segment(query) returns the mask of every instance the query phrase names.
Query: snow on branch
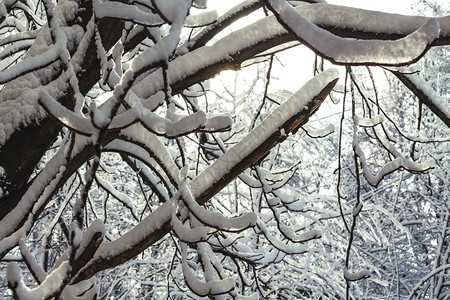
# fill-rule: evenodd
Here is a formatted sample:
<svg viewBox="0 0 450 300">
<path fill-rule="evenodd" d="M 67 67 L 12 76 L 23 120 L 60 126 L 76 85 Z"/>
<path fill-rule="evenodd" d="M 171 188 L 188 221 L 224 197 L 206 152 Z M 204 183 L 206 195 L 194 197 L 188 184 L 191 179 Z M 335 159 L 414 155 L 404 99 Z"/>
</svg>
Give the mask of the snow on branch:
<svg viewBox="0 0 450 300">
<path fill-rule="evenodd" d="M 262 220 L 258 219 L 257 224 L 258 229 L 262 232 L 270 244 L 277 249 L 285 253 L 290 254 L 302 254 L 308 251 L 309 250 L 308 246 L 307 246 L 303 244 L 297 245 L 299 244 L 289 244 L 285 243 L 277 238 L 271 234 Z M 318 232 L 312 231 L 307 234 L 312 238 L 308 238 L 310 239 L 315 238 Z M 304 236 L 302 237 L 306 238 L 309 236 Z"/>
<path fill-rule="evenodd" d="M 318 107 L 332 89 L 338 80 L 339 72 L 335 69 L 330 69 L 316 76 L 307 83 L 296 93 L 270 114 L 263 122 L 232 148 L 190 182 L 191 191 L 197 203 L 203 204 L 246 169 L 263 157 L 274 146 L 286 138 L 280 134 L 280 128 L 284 129 L 285 134 L 295 131 L 306 122 L 308 118 Z M 172 200 L 163 204 L 150 215 L 145 218 L 135 227 L 118 239 L 110 243 L 104 243 L 100 246 L 93 259 L 76 275 L 75 282 L 88 278 L 100 270 L 112 267 L 120 263 L 125 259 L 132 258 L 160 239 L 172 229 L 170 225 L 174 204 Z M 134 140 L 146 145 L 152 145 L 151 141 L 146 139 L 154 139 L 158 140 L 156 136 L 143 129 L 137 130 L 137 123 L 121 131 L 121 135 L 127 132 L 128 140 Z M 285 244 L 274 239 L 274 243 L 287 251 L 301 253 L 307 251 L 306 247 L 285 246 Z M 178 174 L 178 169 L 169 155 L 169 162 L 174 167 L 169 169 L 173 171 L 174 180 L 179 181 Z M 251 159 L 245 160 L 249 154 Z M 233 169 L 237 164 L 238 168 Z"/>
<path fill-rule="evenodd" d="M 254 227 L 256 225 L 257 217 L 255 213 L 251 212 L 238 217 L 228 218 L 222 214 L 218 212 L 209 211 L 204 208 L 197 203 L 193 197 L 186 183 L 187 182 L 182 182 L 179 188 L 181 193 L 181 197 L 184 202 L 188 208 L 197 219 L 202 223 L 214 228 L 221 230 L 221 231 L 238 232 L 242 231 L 248 228 Z"/>
<path fill-rule="evenodd" d="M 390 152 L 394 157 L 402 159 L 402 167 L 411 172 L 417 172 L 415 173 L 424 172 L 435 167 L 435 161 L 431 158 L 422 163 L 413 161 L 405 158 L 389 141 L 385 136 L 383 136 L 382 132 L 379 128 L 375 127 L 374 130 L 377 135 L 378 140 L 388 152 Z"/>
<path fill-rule="evenodd" d="M 316 138 L 320 137 L 321 138 L 325 137 L 334 132 L 335 131 L 335 127 L 333 124 L 329 124 L 326 126 L 322 128 L 317 129 L 313 129 L 312 127 L 307 124 L 306 124 L 302 127 L 303 129 L 309 137 Z"/>
<path fill-rule="evenodd" d="M 387 175 L 402 167 L 403 163 L 403 159 L 399 157 L 383 165 L 383 167 L 378 171 L 376 175 L 373 175 L 369 169 L 365 155 L 360 146 L 356 144 L 354 147 L 355 152 L 358 156 L 360 160 L 363 169 L 364 175 L 368 182 L 373 186 L 377 186 L 382 179 Z"/>
<path fill-rule="evenodd" d="M 192 291 L 199 296 L 211 296 L 224 294 L 229 292 L 235 288 L 235 281 L 233 278 L 229 278 L 221 280 L 204 282 L 198 279 L 189 266 L 187 260 L 187 245 L 184 243 L 180 243 L 182 254 L 182 263 L 183 273 L 187 284 Z"/>
<path fill-rule="evenodd" d="M 126 4 L 115 1 L 110 1 L 94 0 L 93 5 L 94 11 L 97 18 L 102 18 L 111 17 L 134 22 L 135 23 L 148 26 L 160 26 L 165 23 L 162 18 L 156 14 L 146 12 L 140 9 L 136 5 Z"/>
<path fill-rule="evenodd" d="M 190 228 L 187 226 L 183 225 L 183 224 L 176 215 L 174 212 L 172 215 L 171 221 L 171 225 L 173 229 L 173 230 L 178 237 L 180 241 L 187 243 L 196 243 L 201 241 L 205 241 L 207 237 L 207 232 L 206 227 L 200 227 Z"/>
<path fill-rule="evenodd" d="M 154 113 L 146 109 L 143 109 L 141 122 L 143 126 L 155 134 L 164 136 L 170 138 L 178 137 L 197 130 L 200 128 L 205 127 L 206 123 L 206 114 L 201 111 L 185 116 L 177 121 L 173 122 Z"/>
<path fill-rule="evenodd" d="M 272 135 L 276 133 L 280 134 L 280 130 L 284 127 L 285 122 L 303 111 L 308 110 L 311 103 L 317 96 L 323 92 L 323 89 L 336 82 L 339 74 L 336 69 L 329 69 L 310 80 L 304 86 L 270 114 L 261 124 L 252 131 L 240 142 L 230 149 L 222 156 L 206 169 L 196 178 L 190 184 L 195 198 L 215 183 L 220 180 L 247 157 L 251 155 L 262 143 Z M 292 129 L 284 128 L 284 136 L 293 130 Z M 202 178 L 202 180 L 197 180 L 197 178 Z"/>
<path fill-rule="evenodd" d="M 83 135 L 90 136 L 99 130 L 93 127 L 90 120 L 74 113 L 74 112 L 68 109 L 61 104 L 45 91 L 40 89 L 39 96 L 39 103 L 47 112 L 50 116 L 62 125 L 67 127 L 75 132 Z"/>
<path fill-rule="evenodd" d="M 253 58 L 255 55 L 278 45 L 294 40 L 295 36 L 284 29 L 272 15 L 226 36 L 211 46 L 202 47 L 178 57 L 170 62 L 168 70 L 169 83 L 174 91 L 179 91 L 202 80 L 208 79 L 223 70 L 237 68 L 244 60 Z M 324 26 L 330 31 L 340 35 L 354 37 L 353 34 L 359 34 L 355 37 L 366 39 L 376 39 L 382 37 L 388 39 L 406 36 L 427 22 L 428 18 L 397 15 L 326 4 L 299 5 L 295 9 L 318 26 Z M 146 98 L 163 89 L 164 85 L 160 75 L 155 72 L 147 76 L 133 87 L 133 93 L 142 98 Z M 447 38 L 450 34 L 449 18 L 437 18 L 442 29 L 439 38 L 440 43 L 448 43 Z M 205 33 L 208 38 L 205 42 L 213 38 Z M 218 26 L 220 21 L 210 27 Z"/>
<path fill-rule="evenodd" d="M 357 115 L 354 116 L 354 122 L 356 126 L 367 127 L 371 127 L 375 126 L 379 124 L 383 121 L 383 115 L 381 114 L 379 114 L 374 117 L 370 118 L 364 118 Z"/>
<path fill-rule="evenodd" d="M 355 281 L 363 279 L 366 279 L 370 277 L 370 271 L 366 270 L 362 270 L 357 272 L 350 272 L 346 267 L 344 270 L 344 278 L 349 281 Z"/>
<path fill-rule="evenodd" d="M 120 131 L 121 138 L 142 146 L 150 155 L 150 157 L 156 161 L 164 171 L 173 183 L 175 185 L 179 185 L 179 179 L 178 177 L 179 171 L 171 156 L 159 138 L 151 132 L 147 131 L 144 127 L 139 124 L 135 124 Z"/>
<path fill-rule="evenodd" d="M 350 40 L 336 36 L 328 31 L 320 28 L 311 22 L 305 17 L 298 12 L 284 0 L 267 0 L 268 5 L 282 25 L 289 31 L 295 34 L 299 40 L 321 56 L 337 64 L 356 65 L 405 65 L 417 61 L 429 48 L 432 43 L 439 37 L 440 27 L 437 19 L 430 19 L 418 29 L 414 32 L 403 38 L 393 41 L 369 40 Z"/>
<path fill-rule="evenodd" d="M 173 160 L 169 157 L 170 161 L 163 160 L 163 163 L 161 163 L 161 153 L 155 154 L 151 148 L 139 142 L 131 142 L 123 140 L 114 140 L 104 147 L 104 151 L 117 152 L 137 158 L 142 164 L 146 166 L 156 173 L 159 179 L 160 179 L 167 191 L 171 191 L 171 184 L 176 185 L 176 176 L 171 176 L 172 174 L 168 170 L 173 168 L 172 164 Z M 127 136 L 122 136 L 125 138 Z"/>
<path fill-rule="evenodd" d="M 29 40 L 34 40 L 37 36 L 41 30 L 39 29 L 35 29 L 37 30 L 32 30 L 24 32 L 15 33 L 1 39 L 0 42 L 0 46 L 3 46 L 9 43 L 12 43 L 20 41 Z"/>
<path fill-rule="evenodd" d="M 53 47 L 48 50 L 38 55 L 31 57 L 26 58 L 17 64 L 5 70 L 0 72 L 0 84 L 3 84 L 30 72 L 41 69 L 48 66 L 59 59 L 60 55 L 56 47 Z"/>
<path fill-rule="evenodd" d="M 439 95 L 423 78 L 416 74 L 405 74 L 400 71 L 391 70 L 391 72 L 405 84 L 419 99 L 421 101 L 426 105 L 450 128 L 450 112 L 449 105 L 448 101 Z"/>
<path fill-rule="evenodd" d="M 67 280 L 71 269 L 69 262 L 65 261 L 56 269 L 51 272 L 41 284 L 34 288 L 30 288 L 25 284 L 19 265 L 16 263 L 9 263 L 7 270 L 7 274 L 8 284 L 13 291 L 13 293 L 17 299 L 49 299 L 54 296 L 59 294 L 61 292 L 61 288 Z"/>
<path fill-rule="evenodd" d="M 214 23 L 217 21 L 218 15 L 216 11 L 211 11 L 200 14 L 194 15 L 190 15 L 186 18 L 185 27 L 190 27 L 190 28 L 206 26 Z"/>
<path fill-rule="evenodd" d="M 38 264 L 36 260 L 32 255 L 26 244 L 26 237 L 25 232 L 19 242 L 19 245 L 20 251 L 28 268 L 33 276 L 39 284 L 43 282 L 46 278 L 47 274 L 40 264 Z"/>
</svg>

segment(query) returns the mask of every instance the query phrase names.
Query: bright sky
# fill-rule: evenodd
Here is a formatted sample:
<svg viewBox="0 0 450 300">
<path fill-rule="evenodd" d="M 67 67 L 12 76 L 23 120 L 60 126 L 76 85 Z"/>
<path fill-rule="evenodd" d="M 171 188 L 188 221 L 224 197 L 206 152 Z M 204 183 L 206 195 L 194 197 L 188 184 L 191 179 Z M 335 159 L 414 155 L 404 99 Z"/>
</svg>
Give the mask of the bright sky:
<svg viewBox="0 0 450 300">
<path fill-rule="evenodd" d="M 311 63 L 314 59 L 314 54 L 309 50 L 303 50 L 299 47 L 286 51 L 278 57 L 282 64 L 275 64 L 273 72 L 279 79 L 275 79 L 271 82 L 277 85 L 280 84 L 280 88 L 288 90 L 293 92 L 311 78 L 310 74 L 312 69 Z M 419 10 L 417 3 L 421 0 L 378 0 L 374 1 L 368 0 L 327 0 L 328 3 L 332 4 L 348 6 L 372 10 L 409 15 L 416 14 L 413 9 Z M 216 9 L 220 15 L 226 12 L 233 4 L 242 3 L 242 0 L 208 0 L 208 6 L 212 9 Z M 233 84 L 235 79 L 235 73 L 230 71 L 220 74 L 223 81 Z M 240 82 L 246 78 L 254 76 L 254 71 L 244 69 L 239 74 Z M 436 0 L 443 5 L 450 6 L 448 0 Z M 243 20 L 244 26 L 252 22 L 251 17 Z M 224 32 L 225 35 L 230 32 Z"/>
</svg>

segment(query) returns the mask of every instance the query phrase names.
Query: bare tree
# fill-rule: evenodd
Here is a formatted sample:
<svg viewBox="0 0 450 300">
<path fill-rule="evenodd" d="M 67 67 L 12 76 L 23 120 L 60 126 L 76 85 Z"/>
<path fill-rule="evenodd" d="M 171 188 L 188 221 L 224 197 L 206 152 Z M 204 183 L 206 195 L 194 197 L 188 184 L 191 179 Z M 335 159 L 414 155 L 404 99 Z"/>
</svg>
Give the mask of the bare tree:
<svg viewBox="0 0 450 300">
<path fill-rule="evenodd" d="M 320 1 L 248 0 L 219 16 L 212 11 L 201 12 L 207 1 L 159 0 L 126 2 L 93 0 L 31 1 L 3 0 L 0 4 L 0 238 L 0 272 L 14 299 L 80 298 L 86 299 L 130 296 L 142 298 L 297 298 L 306 297 L 347 298 L 396 297 L 448 299 L 450 294 L 448 229 L 449 219 L 448 148 L 450 120 L 448 105 L 448 49 L 450 41 L 450 17 L 403 16 L 332 5 Z M 296 92 L 284 92 L 274 85 L 275 69 L 283 52 L 302 45 L 314 52 L 313 78 Z M 256 69 L 253 80 L 213 90 L 207 81 L 224 70 Z M 256 14 L 251 24 L 223 36 L 223 31 L 250 14 Z M 394 76 L 379 91 L 372 66 Z M 326 103 L 340 112 L 321 119 L 316 112 L 327 97 Z M 425 56 L 428 51 L 442 54 Z"/>
</svg>

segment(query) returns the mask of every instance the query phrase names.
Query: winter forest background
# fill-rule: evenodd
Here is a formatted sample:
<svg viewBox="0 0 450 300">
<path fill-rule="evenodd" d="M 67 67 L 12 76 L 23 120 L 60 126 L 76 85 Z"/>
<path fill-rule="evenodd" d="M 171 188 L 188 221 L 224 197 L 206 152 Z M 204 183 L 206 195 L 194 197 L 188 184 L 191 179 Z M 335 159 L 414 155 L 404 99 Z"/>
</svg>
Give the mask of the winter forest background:
<svg viewBox="0 0 450 300">
<path fill-rule="evenodd" d="M 99 0 L 0 0 L 0 298 L 14 299 L 450 299 L 450 53 L 450 5 L 430 0 L 410 1 L 413 11 L 400 15 L 333 5 L 321 0 L 297 1 L 273 0 L 221 1 L 221 14 L 214 12 L 214 0 L 164 0 L 106 1 Z"/>
</svg>

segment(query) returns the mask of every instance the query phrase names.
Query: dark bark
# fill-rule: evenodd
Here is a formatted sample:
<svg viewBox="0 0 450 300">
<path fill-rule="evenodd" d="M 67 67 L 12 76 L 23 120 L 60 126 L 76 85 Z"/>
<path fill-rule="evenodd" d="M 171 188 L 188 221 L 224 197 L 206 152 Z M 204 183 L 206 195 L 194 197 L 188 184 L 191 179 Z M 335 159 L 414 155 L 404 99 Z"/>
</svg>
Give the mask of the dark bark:
<svg viewBox="0 0 450 300">
<path fill-rule="evenodd" d="M 29 185 L 29 180 L 39 161 L 55 140 L 62 127 L 49 117 L 47 117 L 35 124 L 16 130 L 1 149 L 0 164 L 5 170 L 6 176 L 0 179 L 0 186 L 7 188 L 8 193 L 0 198 L 0 220 L 14 208 L 20 200 Z M 97 57 L 97 52 L 94 39 L 91 42 L 83 61 L 81 71 L 77 74 L 81 93 L 85 95 L 97 83 L 100 78 L 100 63 Z M 107 50 L 117 42 L 121 35 L 123 23 L 114 19 L 102 19 L 98 25 L 104 46 Z M 73 94 L 71 90 L 66 90 L 64 96 L 57 100 L 69 109 L 73 109 L 75 104 Z M 86 12 L 85 19 L 91 19 Z M 70 52 L 76 52 L 75 48 Z"/>
</svg>

